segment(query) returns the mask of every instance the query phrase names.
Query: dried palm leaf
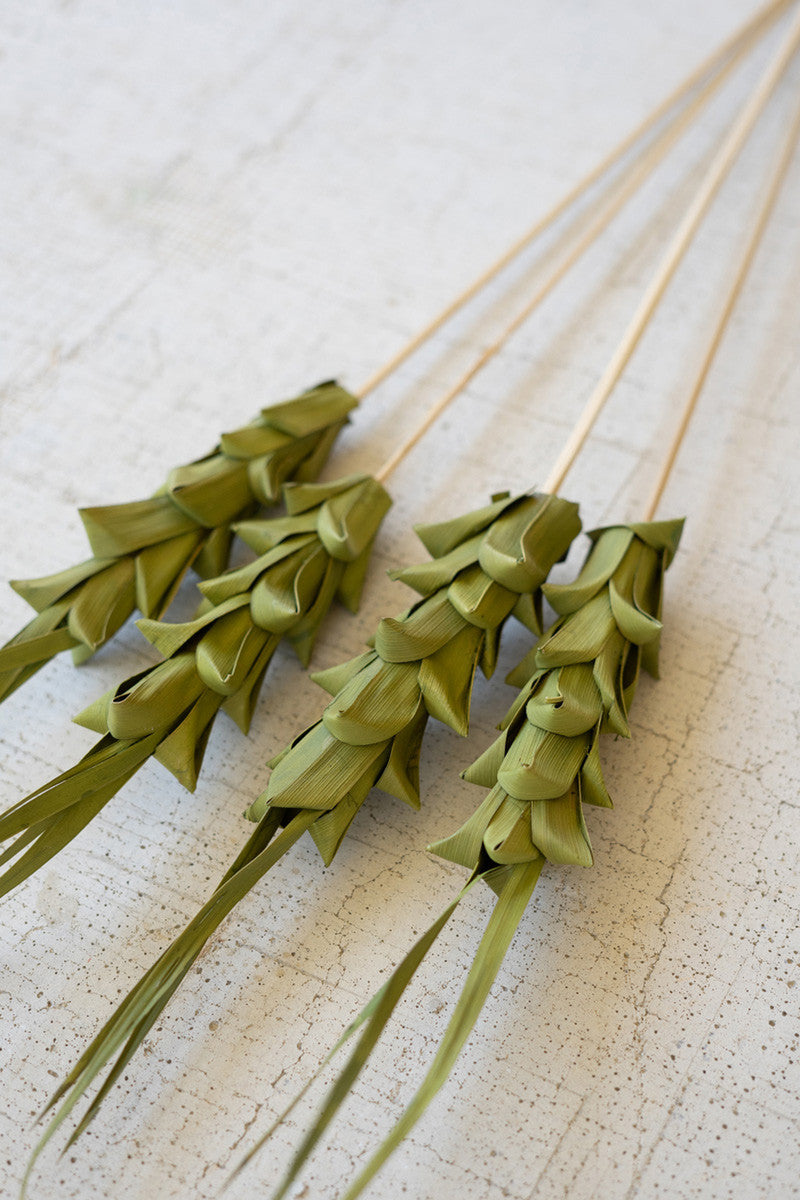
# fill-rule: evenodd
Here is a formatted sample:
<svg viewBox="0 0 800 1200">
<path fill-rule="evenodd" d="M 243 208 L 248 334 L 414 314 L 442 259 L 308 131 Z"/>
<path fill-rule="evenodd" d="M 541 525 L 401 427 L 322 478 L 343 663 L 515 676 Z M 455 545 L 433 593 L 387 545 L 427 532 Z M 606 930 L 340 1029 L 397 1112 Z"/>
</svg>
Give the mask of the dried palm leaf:
<svg viewBox="0 0 800 1200">
<path fill-rule="evenodd" d="M 434 853 L 467 867 L 472 873 L 466 886 L 418 941 L 329 1054 L 320 1070 L 359 1029 L 360 1036 L 271 1200 L 284 1197 L 354 1085 L 398 1003 L 432 945 L 461 902 L 479 880 L 491 885 L 498 898 L 455 1008 L 424 1080 L 395 1125 L 345 1194 L 344 1200 L 355 1200 L 420 1117 L 444 1083 L 478 1017 L 546 861 L 591 866 L 592 854 L 582 805 L 611 806 L 601 771 L 597 739 L 604 732 L 629 736 L 627 714 L 636 690 L 640 666 L 657 676 L 664 573 L 678 547 L 683 521 L 669 521 L 610 527 L 591 534 L 594 545 L 578 578 L 571 585 L 546 585 L 543 593 L 561 617 L 513 676 L 527 680 L 505 719 L 500 737 L 465 774 L 466 779 L 491 789 L 472 817 L 454 835 L 429 847 Z M 247 1163 L 296 1105 L 299 1095 L 239 1165 Z"/>
</svg>

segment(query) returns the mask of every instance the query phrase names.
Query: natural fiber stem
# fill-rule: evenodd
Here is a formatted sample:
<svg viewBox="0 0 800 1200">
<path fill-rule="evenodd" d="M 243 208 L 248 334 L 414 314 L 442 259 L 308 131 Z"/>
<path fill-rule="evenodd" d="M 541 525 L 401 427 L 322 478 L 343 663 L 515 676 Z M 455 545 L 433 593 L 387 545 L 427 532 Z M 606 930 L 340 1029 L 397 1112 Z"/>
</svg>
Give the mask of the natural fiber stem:
<svg viewBox="0 0 800 1200">
<path fill-rule="evenodd" d="M 800 45 L 800 7 L 788 32 L 762 78 L 741 110 L 707 172 L 702 183 L 684 216 L 623 337 L 590 397 L 578 422 L 566 443 L 543 487 L 545 492 L 557 492 L 584 443 L 612 389 L 616 384 L 642 336 L 666 288 L 673 276 L 722 183 L 731 169 L 755 124 Z"/>
<path fill-rule="evenodd" d="M 719 71 L 707 81 L 688 106 L 675 117 L 629 171 L 627 177 L 557 265 L 513 319 L 484 350 L 477 359 L 446 393 L 435 401 L 411 435 L 396 449 L 376 472 L 374 477 L 383 484 L 392 474 L 449 406 L 479 373 L 503 348 L 605 230 L 625 205 L 663 161 L 676 142 L 697 117 L 704 106 L 718 90 L 751 47 L 752 39 L 748 39 Z"/>
<path fill-rule="evenodd" d="M 623 159 L 630 149 L 653 129 L 671 109 L 690 93 L 707 75 L 713 72 L 755 34 L 774 22 L 791 0 L 774 0 L 764 6 L 732 36 L 707 58 L 628 135 L 504 253 L 382 367 L 372 375 L 356 395 L 362 400 L 383 382 L 453 316 L 474 297 L 601 178 Z"/>
<path fill-rule="evenodd" d="M 699 398 L 756 255 L 788 171 L 792 163 L 800 136 L 800 108 L 791 125 L 781 148 L 778 161 L 769 180 L 743 254 L 694 384 L 687 399 L 676 430 L 660 469 L 658 477 L 644 511 L 643 521 L 653 520 Z"/>
</svg>

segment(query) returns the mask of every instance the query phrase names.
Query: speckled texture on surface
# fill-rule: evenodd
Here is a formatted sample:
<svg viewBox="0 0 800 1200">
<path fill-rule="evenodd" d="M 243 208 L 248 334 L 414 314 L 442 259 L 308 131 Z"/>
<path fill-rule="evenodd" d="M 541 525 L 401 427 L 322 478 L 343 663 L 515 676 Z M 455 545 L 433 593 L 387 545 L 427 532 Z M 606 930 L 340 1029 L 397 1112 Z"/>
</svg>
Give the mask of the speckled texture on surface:
<svg viewBox="0 0 800 1200">
<path fill-rule="evenodd" d="M 248 2 L 135 6 L 17 1 L 4 5 L 0 161 L 3 167 L 0 453 L 6 517 L 0 578 L 39 575 L 86 556 L 76 506 L 146 496 L 172 464 L 194 457 L 262 406 L 335 373 L 354 388 L 753 9 L 741 0 L 569 3 Z M 796 614 L 800 597 L 796 498 L 800 376 L 800 163 L 795 163 L 661 509 L 688 518 L 682 548 L 668 576 L 661 682 L 642 684 L 632 716 L 633 740 L 604 747 L 615 810 L 589 816 L 597 866 L 546 870 L 479 1025 L 448 1086 L 369 1192 L 370 1197 L 721 1199 L 800 1196 L 800 1113 Z M 522 629 L 510 634 L 496 678 L 475 691 L 472 746 L 434 726 L 423 754 L 424 811 L 373 795 L 330 871 L 304 842 L 246 902 L 208 949 L 87 1136 L 64 1160 L 45 1154 L 31 1194 L 62 1200 L 215 1197 L 227 1173 L 463 877 L 421 848 L 463 821 L 481 794 L 456 774 L 488 741 L 512 694 L 502 675 L 529 646 Z M 63 855 L 6 902 L 2 924 L 0 1194 L 11 1196 L 34 1137 L 29 1123 L 100 1022 L 202 901 L 248 831 L 240 813 L 265 784 L 264 760 L 318 713 L 322 696 L 288 653 L 277 655 L 249 739 L 227 722 L 216 728 L 196 795 L 150 764 Z M 455 514 L 501 487 L 522 488 L 542 478 L 622 330 L 707 153 L 758 71 L 755 61 L 712 106 L 704 123 L 495 365 L 483 373 L 396 475 L 361 615 L 332 619 L 316 653 L 320 667 L 356 652 L 379 616 L 402 608 L 409 594 L 383 572 L 421 557 L 411 522 Z M 636 516 L 702 346 L 760 179 L 800 85 L 795 68 L 713 211 L 563 493 L 581 501 L 586 526 Z M 491 902 L 475 892 L 437 947 L 349 1108 L 296 1194 L 331 1199 L 410 1094 L 447 1016 Z M 155 656 L 133 626 L 82 669 L 58 659 L 1 707 L 3 806 L 80 757 L 94 739 L 66 718 Z M 374 467 L 512 309 L 497 287 L 365 405 L 332 457 L 329 474 Z M 293 1122 L 228 1195 L 265 1195 L 299 1130 Z M 9 637 L 29 610 L 7 589 L 0 607 L 0 636 Z M 535 254 L 511 278 L 530 284 Z M 557 577 L 574 572 L 583 544 Z"/>
</svg>

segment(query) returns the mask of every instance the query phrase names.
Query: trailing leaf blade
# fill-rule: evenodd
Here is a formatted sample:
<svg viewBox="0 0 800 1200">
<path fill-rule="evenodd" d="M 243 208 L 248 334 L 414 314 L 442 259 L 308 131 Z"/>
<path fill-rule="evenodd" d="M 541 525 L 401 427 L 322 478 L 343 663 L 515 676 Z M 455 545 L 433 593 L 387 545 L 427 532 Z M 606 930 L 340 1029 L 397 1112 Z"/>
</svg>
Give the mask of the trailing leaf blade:
<svg viewBox="0 0 800 1200">
<path fill-rule="evenodd" d="M 612 713 L 619 708 L 623 720 L 634 694 L 641 649 L 658 637 L 664 573 L 678 544 L 682 522 L 660 523 L 654 534 L 648 526 L 616 527 L 594 532 L 595 546 L 576 582 L 553 590 L 561 616 L 538 646 L 529 663 L 533 672 L 506 717 L 501 735 L 464 776 L 491 789 L 462 828 L 428 849 L 471 870 L 470 884 L 484 879 L 499 896 L 433 1061 L 409 1104 L 342 1198 L 356 1200 L 420 1117 L 446 1080 L 479 1015 L 546 861 L 591 866 L 592 852 L 583 814 L 583 803 L 610 804 L 600 768 L 597 746 L 600 731 L 613 728 Z M 294 1156 L 272 1200 L 284 1197 L 351 1090 L 420 961 L 420 945 L 431 943 L 460 900 L 459 896 L 398 966 L 361 1016 L 368 1024 Z M 621 625 L 615 622 L 609 592 L 635 600 L 635 617 L 617 607 Z M 262 1147 L 280 1123 L 282 1115 L 248 1153 L 241 1167 Z M 599 686 L 596 656 L 606 657 L 600 678 L 614 680 L 613 686 Z M 322 1066 L 350 1036 L 349 1029 Z M 605 613 L 612 614 L 613 629 L 607 625 Z M 600 619 L 604 636 L 597 637 Z"/>
</svg>

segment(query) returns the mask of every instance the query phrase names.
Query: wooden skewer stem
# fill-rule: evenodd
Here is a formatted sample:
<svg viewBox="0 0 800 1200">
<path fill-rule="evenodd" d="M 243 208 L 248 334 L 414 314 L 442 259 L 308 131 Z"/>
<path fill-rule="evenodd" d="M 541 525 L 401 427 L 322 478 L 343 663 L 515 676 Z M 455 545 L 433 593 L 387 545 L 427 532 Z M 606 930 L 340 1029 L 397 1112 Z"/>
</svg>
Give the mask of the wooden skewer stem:
<svg viewBox="0 0 800 1200">
<path fill-rule="evenodd" d="M 709 56 L 628 135 L 524 234 L 518 239 L 489 267 L 383 366 L 370 377 L 357 394 L 362 400 L 382 383 L 453 316 L 476 295 L 605 174 L 613 168 L 635 144 L 647 135 L 673 107 L 685 97 L 708 75 L 714 72 L 732 55 L 775 20 L 788 5 L 791 0 L 771 0 Z"/>
<path fill-rule="evenodd" d="M 526 304 L 457 381 L 430 408 L 417 428 L 389 457 L 373 476 L 382 484 L 420 441 L 449 405 L 499 352 L 608 226 L 623 207 L 664 159 L 675 143 L 696 118 L 701 110 L 723 83 L 749 49 L 751 43 L 745 42 L 721 69 L 705 83 L 692 100 L 661 133 L 655 143 L 645 150 L 615 193 L 605 204 L 559 263 L 540 285 Z"/>
<path fill-rule="evenodd" d="M 701 393 L 731 317 L 748 275 L 789 169 L 793 161 L 800 136 L 800 109 L 799 109 L 782 145 L 780 155 L 757 213 L 745 250 L 730 288 L 699 371 L 684 407 L 675 433 L 662 463 L 656 482 L 644 511 L 643 519 L 650 522 L 654 517 Z"/>
<path fill-rule="evenodd" d="M 740 112 L 712 163 L 700 187 L 683 218 L 668 248 L 607 367 L 591 395 L 578 421 L 542 487 L 543 492 L 557 492 L 584 443 L 611 391 L 616 384 L 640 340 L 666 288 L 681 261 L 718 190 L 731 169 L 756 122 L 800 45 L 800 4 L 787 34 L 763 76 Z"/>
</svg>

